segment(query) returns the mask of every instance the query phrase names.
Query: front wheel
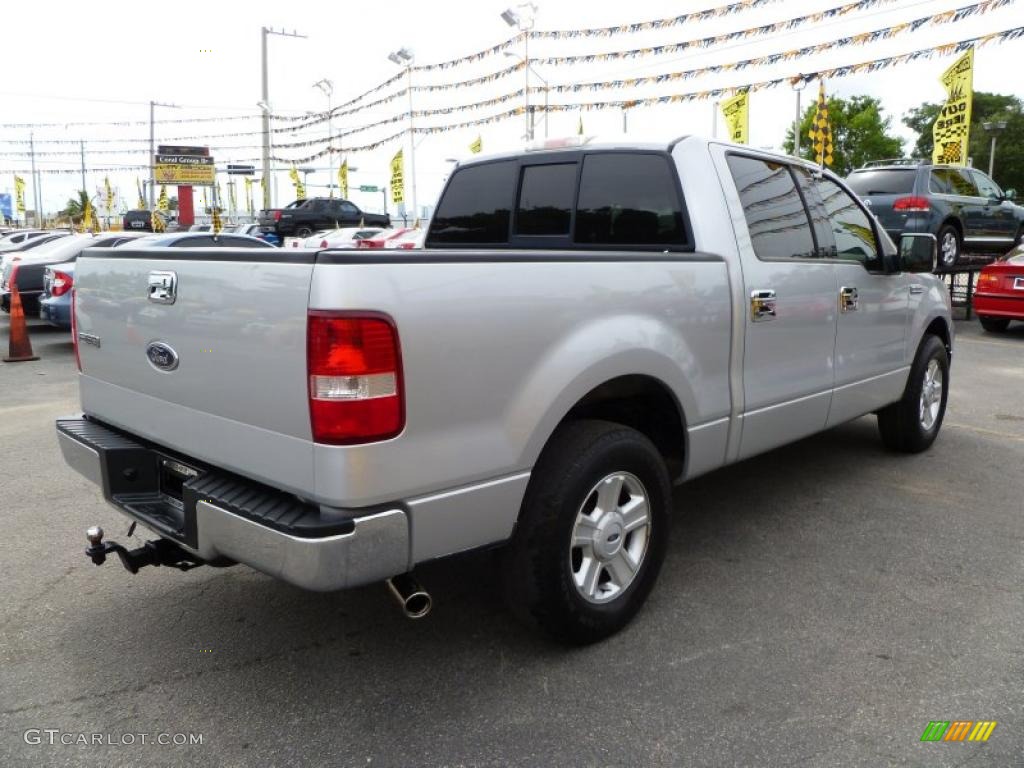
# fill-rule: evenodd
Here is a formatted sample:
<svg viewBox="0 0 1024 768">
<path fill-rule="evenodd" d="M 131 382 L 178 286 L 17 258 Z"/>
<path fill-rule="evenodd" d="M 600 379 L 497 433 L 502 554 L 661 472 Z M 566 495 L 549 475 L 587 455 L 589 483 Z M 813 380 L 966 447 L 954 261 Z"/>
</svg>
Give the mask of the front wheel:
<svg viewBox="0 0 1024 768">
<path fill-rule="evenodd" d="M 583 419 L 560 426 L 546 446 L 532 474 L 513 540 L 504 552 L 502 565 L 506 598 L 513 612 L 520 618 L 536 624 L 554 638 L 571 644 L 588 644 L 602 639 L 624 627 L 641 607 L 655 581 L 666 552 L 669 530 L 671 495 L 667 467 L 654 445 L 640 432 L 615 423 Z"/>
<path fill-rule="evenodd" d="M 908 453 L 919 453 L 929 448 L 936 438 L 941 426 L 947 402 L 949 377 L 949 359 L 944 343 L 937 337 L 931 334 L 924 336 L 911 368 L 904 394 L 900 400 L 879 411 L 877 417 L 881 437 L 887 449 Z"/>
<path fill-rule="evenodd" d="M 939 267 L 946 270 L 951 269 L 957 265 L 961 255 L 962 246 L 960 236 L 956 228 L 950 225 L 945 225 L 939 231 L 937 236 L 938 244 L 938 259 Z"/>
<path fill-rule="evenodd" d="M 1000 333 L 1007 330 L 1010 320 L 1007 318 L 984 316 L 979 316 L 980 323 L 984 330 L 993 333 Z"/>
</svg>

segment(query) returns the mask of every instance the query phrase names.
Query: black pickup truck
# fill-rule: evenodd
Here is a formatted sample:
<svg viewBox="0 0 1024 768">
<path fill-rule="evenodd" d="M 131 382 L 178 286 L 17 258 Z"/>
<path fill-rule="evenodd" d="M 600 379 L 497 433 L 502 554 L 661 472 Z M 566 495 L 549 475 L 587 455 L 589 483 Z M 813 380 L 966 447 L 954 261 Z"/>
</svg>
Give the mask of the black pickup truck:
<svg viewBox="0 0 1024 768">
<path fill-rule="evenodd" d="M 310 198 L 296 201 L 281 209 L 266 209 L 261 211 L 258 221 L 261 232 L 272 232 L 281 237 L 291 236 L 308 237 L 315 231 L 347 227 L 366 226 L 379 226 L 387 228 L 391 226 L 388 214 L 378 214 L 366 213 L 349 201 L 335 198 Z"/>
</svg>

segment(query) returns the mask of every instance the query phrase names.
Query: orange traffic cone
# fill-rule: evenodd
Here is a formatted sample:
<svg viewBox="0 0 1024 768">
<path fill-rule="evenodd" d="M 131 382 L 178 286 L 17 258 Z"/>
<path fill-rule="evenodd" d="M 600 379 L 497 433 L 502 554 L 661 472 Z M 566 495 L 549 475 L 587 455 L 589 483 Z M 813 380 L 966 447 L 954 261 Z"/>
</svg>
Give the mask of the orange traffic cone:
<svg viewBox="0 0 1024 768">
<path fill-rule="evenodd" d="M 39 360 L 39 357 L 34 355 L 28 334 L 27 325 L 19 292 L 16 284 L 17 270 L 16 264 L 10 277 L 11 297 L 9 340 L 9 354 L 2 359 L 6 362 L 14 362 Z"/>
</svg>

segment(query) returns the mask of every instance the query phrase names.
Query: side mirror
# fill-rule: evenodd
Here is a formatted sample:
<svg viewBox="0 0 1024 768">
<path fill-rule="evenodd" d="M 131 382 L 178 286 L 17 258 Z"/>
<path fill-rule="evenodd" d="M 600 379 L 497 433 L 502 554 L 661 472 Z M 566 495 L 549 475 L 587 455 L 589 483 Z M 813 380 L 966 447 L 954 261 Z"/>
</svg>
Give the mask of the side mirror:
<svg viewBox="0 0 1024 768">
<path fill-rule="evenodd" d="M 1016 189 L 1011 188 L 1004 191 L 1004 199 L 1007 200 L 1012 201 L 1016 200 Z"/>
<path fill-rule="evenodd" d="M 906 233 L 901 235 L 899 246 L 899 270 L 914 273 L 930 273 L 936 270 L 938 257 L 936 236 L 928 233 Z"/>
</svg>

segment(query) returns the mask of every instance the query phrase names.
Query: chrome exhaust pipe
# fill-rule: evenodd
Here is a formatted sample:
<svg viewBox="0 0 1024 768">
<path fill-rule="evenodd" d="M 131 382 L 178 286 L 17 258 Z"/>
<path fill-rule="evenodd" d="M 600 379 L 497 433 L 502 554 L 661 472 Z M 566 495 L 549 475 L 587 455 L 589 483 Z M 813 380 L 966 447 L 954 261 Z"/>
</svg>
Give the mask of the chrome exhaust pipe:
<svg viewBox="0 0 1024 768">
<path fill-rule="evenodd" d="M 432 599 L 430 595 L 411 573 L 404 573 L 387 579 L 386 583 L 390 592 L 399 604 L 407 618 L 416 619 L 425 617 L 430 611 L 432 607 Z"/>
</svg>

